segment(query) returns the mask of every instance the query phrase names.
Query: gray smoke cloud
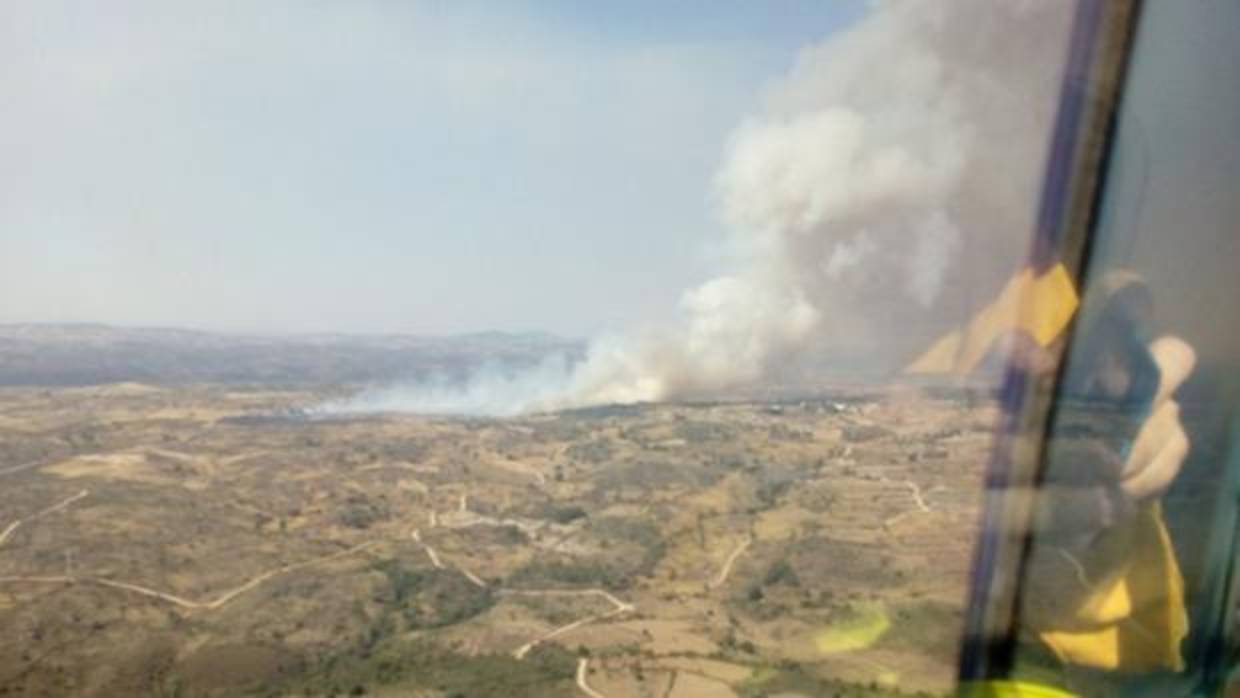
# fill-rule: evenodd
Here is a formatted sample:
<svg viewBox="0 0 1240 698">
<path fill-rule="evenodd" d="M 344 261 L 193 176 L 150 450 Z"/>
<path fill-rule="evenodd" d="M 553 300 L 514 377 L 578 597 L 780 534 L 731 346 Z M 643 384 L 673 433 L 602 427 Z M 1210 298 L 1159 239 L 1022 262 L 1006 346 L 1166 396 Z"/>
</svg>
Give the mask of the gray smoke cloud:
<svg viewBox="0 0 1240 698">
<path fill-rule="evenodd" d="M 803 51 L 790 74 L 772 85 L 761 109 L 737 127 L 726 147 L 715 183 L 720 214 L 727 229 L 725 269 L 715 278 L 683 293 L 677 325 L 660 331 L 594 340 L 584 360 L 547 383 L 508 382 L 527 391 L 490 409 L 484 400 L 466 402 L 484 412 L 504 412 L 711 395 L 752 386 L 798 365 L 820 367 L 836 357 L 864 354 L 872 369 L 889 370 L 984 302 L 1020 264 L 1028 249 L 1038 188 L 1059 85 L 1073 5 L 1067 0 L 897 0 L 875 3 L 867 17 L 851 29 Z M 489 394 L 474 384 L 465 395 Z"/>
</svg>

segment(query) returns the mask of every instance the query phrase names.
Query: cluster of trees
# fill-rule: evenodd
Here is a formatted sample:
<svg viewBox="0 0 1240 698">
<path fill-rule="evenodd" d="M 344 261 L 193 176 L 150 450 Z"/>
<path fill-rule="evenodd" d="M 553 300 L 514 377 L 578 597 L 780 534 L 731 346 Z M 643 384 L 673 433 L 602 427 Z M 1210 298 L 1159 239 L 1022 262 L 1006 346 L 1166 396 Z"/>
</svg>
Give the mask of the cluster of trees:
<svg viewBox="0 0 1240 698">
<path fill-rule="evenodd" d="M 576 505 L 566 505 L 564 506 L 551 506 L 545 513 L 545 517 L 560 524 L 567 524 L 578 519 L 587 517 L 587 512 L 583 507 Z"/>
<path fill-rule="evenodd" d="M 387 578 L 387 588 L 381 599 L 386 605 L 399 613 L 409 628 L 416 629 L 436 628 L 461 622 L 484 612 L 496 603 L 495 593 L 489 588 L 481 588 L 471 583 L 457 570 L 414 568 L 406 565 L 397 560 L 389 559 L 375 565 Z"/>
<path fill-rule="evenodd" d="M 390 518 L 390 511 L 386 502 L 381 501 L 377 502 L 360 493 L 353 493 L 348 496 L 338 515 L 339 521 L 346 526 L 358 529 L 365 529 L 378 522 Z"/>
<path fill-rule="evenodd" d="M 599 587 L 612 590 L 621 590 L 627 588 L 631 582 L 630 576 L 605 559 L 595 558 L 578 559 L 562 557 L 563 558 L 536 560 L 521 567 L 510 576 L 509 581 L 512 586 L 527 588 L 555 587 L 568 588 L 584 588 Z"/>
</svg>

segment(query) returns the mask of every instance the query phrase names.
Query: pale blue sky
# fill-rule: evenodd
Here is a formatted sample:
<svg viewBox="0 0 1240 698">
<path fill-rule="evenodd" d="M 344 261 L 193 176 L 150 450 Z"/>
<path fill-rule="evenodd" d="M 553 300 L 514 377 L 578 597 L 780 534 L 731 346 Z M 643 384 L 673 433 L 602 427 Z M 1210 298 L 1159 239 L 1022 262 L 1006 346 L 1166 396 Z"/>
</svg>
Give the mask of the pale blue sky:
<svg viewBox="0 0 1240 698">
<path fill-rule="evenodd" d="M 668 318 L 682 289 L 711 275 L 711 242 L 720 236 L 710 183 L 728 132 L 759 106 L 764 85 L 787 71 L 799 49 L 856 20 L 865 10 L 865 0 L 646 2 L 540 1 L 360 2 L 255 1 L 219 2 L 0 1 L 0 322 L 83 321 L 239 330 L 451 333 L 478 330 L 547 330 L 576 336 L 631 327 Z"/>
</svg>

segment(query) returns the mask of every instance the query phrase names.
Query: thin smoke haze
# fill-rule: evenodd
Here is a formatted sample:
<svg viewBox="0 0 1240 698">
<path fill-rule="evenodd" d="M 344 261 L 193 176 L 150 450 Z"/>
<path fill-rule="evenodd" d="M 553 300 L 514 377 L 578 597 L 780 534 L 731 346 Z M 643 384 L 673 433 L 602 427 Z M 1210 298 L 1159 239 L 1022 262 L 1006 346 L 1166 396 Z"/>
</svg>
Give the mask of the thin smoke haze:
<svg viewBox="0 0 1240 698">
<path fill-rule="evenodd" d="M 836 356 L 863 353 L 873 368 L 890 371 L 948 325 L 958 322 L 1020 265 L 1025 254 L 1068 33 L 1071 3 L 1016 0 L 969 0 L 949 3 L 922 1 L 876 3 L 866 18 L 850 29 L 802 52 L 790 74 L 772 85 L 761 108 L 737 127 L 727 143 L 715 183 L 719 213 L 727 229 L 725 264 L 718 276 L 682 294 L 677 323 L 661 330 L 595 339 L 580 363 L 554 362 L 514 376 L 490 367 L 460 385 L 424 384 L 366 394 L 335 409 L 386 408 L 492 414 L 716 394 L 758 385 L 775 373 L 820 365 Z"/>
<path fill-rule="evenodd" d="M 513 367 L 494 362 L 487 363 L 470 373 L 462 382 L 443 374 L 434 374 L 420 380 L 369 389 L 347 399 L 325 403 L 311 412 L 315 414 L 406 412 L 421 414 L 508 416 L 520 414 L 556 399 L 568 389 L 572 374 L 572 365 L 567 357 L 555 353 L 534 366 Z"/>
</svg>

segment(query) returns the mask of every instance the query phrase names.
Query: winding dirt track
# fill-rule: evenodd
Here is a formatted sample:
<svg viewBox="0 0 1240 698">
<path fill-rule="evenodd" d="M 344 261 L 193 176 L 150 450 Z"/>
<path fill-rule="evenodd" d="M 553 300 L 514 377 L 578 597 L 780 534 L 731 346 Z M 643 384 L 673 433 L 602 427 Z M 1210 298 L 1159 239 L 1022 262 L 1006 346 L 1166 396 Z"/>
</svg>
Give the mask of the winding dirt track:
<svg viewBox="0 0 1240 698">
<path fill-rule="evenodd" d="M 354 554 L 377 544 L 379 541 L 369 541 L 329 555 L 280 567 L 261 574 L 239 586 L 230 590 L 213 600 L 207 601 L 196 601 L 135 584 L 97 577 L 53 576 L 10 576 L 0 577 L 0 583 L 42 583 L 89 584 L 127 591 L 163 601 L 192 610 L 215 610 L 227 604 L 240 595 L 275 577 L 292 571 Z"/>
<path fill-rule="evenodd" d="M 614 616 L 633 611 L 636 606 L 621 600 L 606 590 L 594 588 L 581 590 L 501 590 L 500 594 L 507 595 L 557 596 L 590 595 L 601 596 L 613 605 L 613 609 L 606 612 L 585 617 L 553 629 L 519 647 L 512 654 L 517 659 L 523 659 L 530 650 L 541 643 L 585 625 L 607 619 Z"/>
<path fill-rule="evenodd" d="M 9 524 L 0 534 L 0 546 L 2 546 L 8 539 L 19 527 L 25 523 L 56 512 L 62 510 L 72 503 L 81 499 L 89 495 L 89 490 L 84 489 L 78 493 L 68 498 L 61 502 L 29 516 L 24 519 L 19 519 Z"/>
</svg>

